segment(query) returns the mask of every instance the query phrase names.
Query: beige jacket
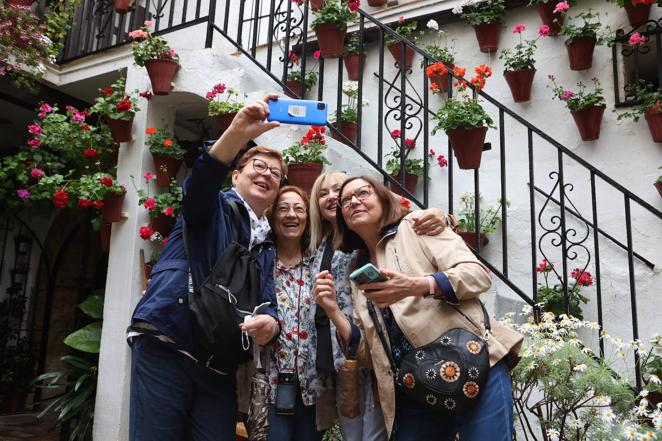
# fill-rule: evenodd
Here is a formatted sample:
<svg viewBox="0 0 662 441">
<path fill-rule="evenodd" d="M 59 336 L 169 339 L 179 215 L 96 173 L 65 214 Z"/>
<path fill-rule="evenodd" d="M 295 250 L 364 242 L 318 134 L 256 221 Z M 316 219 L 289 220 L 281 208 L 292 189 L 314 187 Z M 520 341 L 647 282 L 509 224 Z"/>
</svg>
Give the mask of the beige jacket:
<svg viewBox="0 0 662 441">
<path fill-rule="evenodd" d="M 491 276 L 457 234 L 447 228 L 437 236 L 419 236 L 414 232 L 410 215 L 403 219 L 396 232 L 387 233 L 377 245 L 377 263 L 379 268 L 400 272 L 412 276 L 421 276 L 441 271 L 446 274 L 459 301 L 459 308 L 476 323 L 483 325 L 483 314 L 477 297 L 491 287 Z M 449 329 L 461 327 L 482 335 L 484 331 L 475 328 L 469 321 L 443 302 L 432 297 L 415 297 L 404 298 L 391 306 L 394 318 L 405 336 L 415 348 L 429 343 Z M 392 378 L 388 359 L 369 315 L 365 295 L 352 284 L 352 295 L 354 306 L 354 322 L 362 332 L 357 357 L 361 363 L 374 369 L 377 380 L 379 396 L 386 425 L 390 436 L 393 426 L 395 414 L 395 386 Z M 488 338 L 488 345 L 491 367 L 510 352 L 517 353 L 523 339 L 522 335 L 500 324 L 495 320 L 491 320 L 492 331 Z"/>
</svg>

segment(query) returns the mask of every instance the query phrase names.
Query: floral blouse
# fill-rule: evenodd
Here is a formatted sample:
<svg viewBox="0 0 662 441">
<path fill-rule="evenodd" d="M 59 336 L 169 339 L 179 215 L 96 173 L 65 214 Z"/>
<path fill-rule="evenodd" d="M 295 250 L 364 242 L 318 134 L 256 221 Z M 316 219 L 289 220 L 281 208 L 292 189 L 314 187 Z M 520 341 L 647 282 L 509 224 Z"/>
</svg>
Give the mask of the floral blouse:
<svg viewBox="0 0 662 441">
<path fill-rule="evenodd" d="M 274 270 L 275 291 L 277 299 L 277 309 L 281 331 L 277 340 L 274 344 L 268 373 L 270 385 L 270 403 L 274 403 L 279 372 L 286 373 L 296 372 L 303 402 L 307 406 L 315 404 L 315 393 L 310 384 L 311 375 L 306 374 L 309 358 L 315 362 L 315 351 L 310 349 L 310 336 L 315 327 L 314 316 L 310 313 L 314 300 L 312 289 L 311 270 L 312 258 L 307 251 L 303 256 L 302 261 L 291 267 L 286 266 L 277 258 Z M 313 316 L 313 320 L 308 319 Z"/>
</svg>

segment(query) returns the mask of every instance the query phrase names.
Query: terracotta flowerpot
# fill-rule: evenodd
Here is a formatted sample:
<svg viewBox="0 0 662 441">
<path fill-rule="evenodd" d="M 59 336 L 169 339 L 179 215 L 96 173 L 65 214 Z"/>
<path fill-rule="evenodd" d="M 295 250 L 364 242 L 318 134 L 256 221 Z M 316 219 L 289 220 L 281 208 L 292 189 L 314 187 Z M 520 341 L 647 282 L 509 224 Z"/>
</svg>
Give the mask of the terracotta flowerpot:
<svg viewBox="0 0 662 441">
<path fill-rule="evenodd" d="M 387 2 L 387 0 L 368 0 L 368 5 L 372 7 L 380 7 L 386 4 Z"/>
<path fill-rule="evenodd" d="M 657 190 L 660 195 L 661 198 L 662 196 L 662 182 L 655 182 L 654 186 L 655 186 Z"/>
<path fill-rule="evenodd" d="M 632 1 L 625 1 L 624 8 L 627 14 L 630 25 L 635 28 L 643 24 L 648 21 L 652 5 L 653 4 L 639 4 L 635 5 L 630 2 Z"/>
<path fill-rule="evenodd" d="M 100 235 L 101 248 L 103 253 L 108 253 L 110 248 L 111 232 L 112 223 L 102 223 L 99 231 Z"/>
<path fill-rule="evenodd" d="M 360 58 L 358 53 L 352 53 L 350 54 L 345 54 L 343 58 L 346 70 L 347 70 L 348 80 L 355 81 L 359 81 L 359 59 L 362 60 L 361 64 L 365 70 L 366 62 L 366 55 L 364 52 Z"/>
<path fill-rule="evenodd" d="M 121 210 L 125 199 L 126 189 L 122 187 L 123 192 L 120 194 L 110 193 L 105 197 L 103 201 L 104 203 L 100 210 L 101 215 L 105 223 L 118 222 L 122 220 L 121 214 Z"/>
<path fill-rule="evenodd" d="M 157 59 L 153 60 L 147 60 L 145 64 L 152 86 L 153 93 L 157 95 L 167 95 L 173 88 L 172 83 L 173 79 L 180 67 L 178 63 L 172 60 L 164 59 Z"/>
<path fill-rule="evenodd" d="M 352 122 L 348 122 L 342 121 L 340 132 L 354 144 L 356 144 L 357 138 L 357 124 Z M 332 132 L 332 137 L 337 140 L 341 142 L 346 142 L 335 133 L 337 132 Z M 339 126 L 335 123 L 332 124 L 335 127 Z"/>
<path fill-rule="evenodd" d="M 119 14 L 126 14 L 129 10 L 133 4 L 133 0 L 114 0 L 113 2 L 115 11 Z"/>
<path fill-rule="evenodd" d="M 156 169 L 156 179 L 157 185 L 164 187 L 168 187 L 171 180 L 175 178 L 183 160 L 168 156 L 153 155 L 154 164 Z"/>
<path fill-rule="evenodd" d="M 18 6 L 29 7 L 33 4 L 33 0 L 5 0 L 4 5 L 6 6 L 4 7 L 14 6 Z"/>
<path fill-rule="evenodd" d="M 152 229 L 161 234 L 162 237 L 167 237 L 172 229 L 176 221 L 176 217 L 170 216 L 165 215 L 161 213 L 156 218 L 151 218 L 150 225 Z"/>
<path fill-rule="evenodd" d="M 525 102 L 530 100 L 531 90 L 534 77 L 536 72 L 535 68 L 530 69 L 526 69 L 511 71 L 505 71 L 504 76 L 510 88 L 513 99 L 516 102 Z"/>
<path fill-rule="evenodd" d="M 593 54 L 596 43 L 596 37 L 579 37 L 571 40 L 567 40 L 565 43 L 569 57 L 570 69 L 575 71 L 584 70 L 591 68 Z"/>
<path fill-rule="evenodd" d="M 324 0 L 310 0 L 309 7 L 314 11 L 316 11 L 323 7 L 324 3 Z"/>
<path fill-rule="evenodd" d="M 336 24 L 330 23 L 323 23 L 314 28 L 315 33 L 317 37 L 319 47 L 322 57 L 327 58 L 338 58 L 342 56 L 344 45 L 344 41 L 346 33 L 346 28 L 341 29 Z"/>
<path fill-rule="evenodd" d="M 106 123 L 110 128 L 111 132 L 114 142 L 118 143 L 125 142 L 130 142 L 132 139 L 132 128 L 134 116 L 132 115 L 129 120 L 117 120 L 109 118 L 106 118 Z"/>
<path fill-rule="evenodd" d="M 481 160 L 484 142 L 488 127 L 482 126 L 468 129 L 464 128 L 448 129 L 446 132 L 452 144 L 454 155 L 456 158 L 460 169 L 476 169 L 480 167 Z"/>
<path fill-rule="evenodd" d="M 440 91 L 444 92 L 448 92 L 449 88 L 449 76 L 447 72 L 446 74 L 438 75 L 436 74 L 429 76 L 430 84 L 434 83 L 438 86 Z"/>
<path fill-rule="evenodd" d="M 232 113 L 219 115 L 216 115 L 216 120 L 218 124 L 221 131 L 224 131 L 229 127 L 233 120 L 236 115 L 236 112 Z"/>
<path fill-rule="evenodd" d="M 477 249 L 476 234 L 475 232 L 464 232 L 458 231 L 457 234 L 460 235 L 466 244 L 475 249 Z M 480 245 L 481 250 L 490 242 L 484 232 L 479 232 Z"/>
<path fill-rule="evenodd" d="M 560 32 L 562 24 L 564 19 L 563 14 L 558 13 L 554 14 L 554 10 L 558 1 L 552 0 L 548 0 L 547 3 L 541 4 L 537 4 L 537 10 L 541 19 L 543 23 L 549 27 L 549 36 L 556 36 Z"/>
<path fill-rule="evenodd" d="M 654 142 L 658 143 L 662 142 L 662 113 L 652 108 L 645 111 L 645 117 L 651 134 Z"/>
<path fill-rule="evenodd" d="M 606 106 L 602 105 L 603 106 L 593 106 L 577 111 L 570 111 L 574 119 L 583 141 L 589 141 L 598 140 L 600 133 L 600 128 L 604 111 Z"/>
<path fill-rule="evenodd" d="M 474 26 L 476 37 L 478 41 L 481 52 L 489 53 L 494 52 L 498 49 L 502 24 L 503 23 L 490 23 Z"/>
<path fill-rule="evenodd" d="M 307 163 L 298 163 L 288 164 L 288 184 L 298 186 L 310 195 L 314 182 L 322 172 L 323 164 L 319 163 L 305 162 Z"/>
<path fill-rule="evenodd" d="M 402 59 L 402 50 L 403 46 L 401 42 L 395 42 L 388 46 L 388 49 L 392 55 L 396 62 L 396 67 L 400 68 L 400 62 Z M 405 46 L 405 70 L 409 70 L 412 68 L 414 53 L 414 49 L 408 46 Z"/>
<path fill-rule="evenodd" d="M 286 88 L 284 91 L 285 95 L 291 98 L 298 99 L 302 98 L 303 96 L 302 92 L 301 91 L 301 85 L 299 81 L 287 81 L 286 84 L 293 92 L 293 93 L 289 92 Z"/>
<path fill-rule="evenodd" d="M 410 194 L 414 195 L 416 190 L 416 186 L 419 178 L 417 175 L 410 173 L 405 172 L 404 187 Z M 392 192 L 401 196 L 405 195 L 403 191 L 397 185 L 390 183 L 390 188 Z M 392 175 L 392 176 L 396 181 L 400 182 L 400 174 Z"/>
</svg>

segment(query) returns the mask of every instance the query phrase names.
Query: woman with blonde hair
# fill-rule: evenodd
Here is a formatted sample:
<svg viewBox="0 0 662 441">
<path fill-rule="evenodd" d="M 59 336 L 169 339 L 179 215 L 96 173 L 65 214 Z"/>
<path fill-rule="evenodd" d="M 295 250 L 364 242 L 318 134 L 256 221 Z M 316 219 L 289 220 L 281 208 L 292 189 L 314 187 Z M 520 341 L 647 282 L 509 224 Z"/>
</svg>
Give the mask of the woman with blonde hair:
<svg viewBox="0 0 662 441">
<path fill-rule="evenodd" d="M 310 253 L 315 256 L 311 271 L 313 278 L 322 270 L 330 271 L 336 281 L 337 297 L 337 305 L 347 318 L 352 318 L 352 305 L 348 271 L 355 254 L 335 250 L 332 244 L 337 234 L 337 225 L 336 216 L 340 187 L 350 177 L 343 172 L 328 172 L 319 176 L 312 187 L 309 212 L 310 228 Z M 346 397 L 340 393 L 339 400 L 341 427 L 345 441 L 376 441 L 388 439 L 386 429 L 379 404 L 374 401 L 371 369 L 359 368 L 358 373 L 358 394 L 358 406 L 343 401 Z M 310 338 L 316 347 L 316 355 L 308 358 L 309 367 L 306 372 L 317 374 L 310 382 L 320 393 L 333 387 L 339 380 L 337 372 L 345 369 L 345 358 L 336 338 L 335 326 L 330 322 L 323 309 L 312 305 L 309 312 L 315 323 Z M 417 234 L 438 234 L 445 228 L 446 220 L 441 210 L 435 208 L 418 212 L 414 215 Z M 342 371 L 342 375 L 353 375 Z M 355 410 L 345 410 L 349 407 Z"/>
</svg>

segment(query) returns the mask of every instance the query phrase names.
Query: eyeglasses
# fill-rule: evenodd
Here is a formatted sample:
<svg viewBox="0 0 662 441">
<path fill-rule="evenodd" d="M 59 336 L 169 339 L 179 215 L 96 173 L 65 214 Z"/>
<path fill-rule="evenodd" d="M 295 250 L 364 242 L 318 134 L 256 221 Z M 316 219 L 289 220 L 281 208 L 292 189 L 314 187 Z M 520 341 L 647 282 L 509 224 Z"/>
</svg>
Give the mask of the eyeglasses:
<svg viewBox="0 0 662 441">
<path fill-rule="evenodd" d="M 342 209 L 348 208 L 351 203 L 353 197 L 355 197 L 360 201 L 364 201 L 373 193 L 373 189 L 371 185 L 364 185 L 366 186 L 359 187 L 356 191 L 351 194 L 340 199 L 340 204 Z"/>
<path fill-rule="evenodd" d="M 282 171 L 278 168 L 273 167 L 269 167 L 266 162 L 260 159 L 254 158 L 252 165 L 254 170 L 262 175 L 266 170 L 269 170 L 271 178 L 275 181 L 280 182 L 283 177 Z"/>
</svg>

